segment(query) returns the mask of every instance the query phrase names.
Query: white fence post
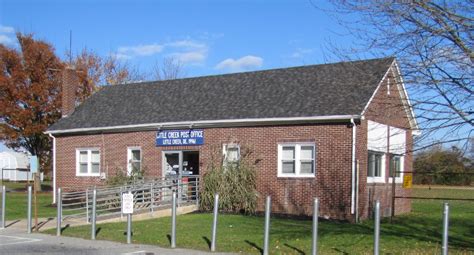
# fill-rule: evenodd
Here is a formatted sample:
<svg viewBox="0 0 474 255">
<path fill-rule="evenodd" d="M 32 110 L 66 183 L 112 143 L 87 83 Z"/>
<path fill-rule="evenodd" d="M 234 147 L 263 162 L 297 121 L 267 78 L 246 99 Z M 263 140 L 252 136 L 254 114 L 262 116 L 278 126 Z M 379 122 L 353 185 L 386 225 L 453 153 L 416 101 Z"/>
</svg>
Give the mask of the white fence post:
<svg viewBox="0 0 474 255">
<path fill-rule="evenodd" d="M 59 236 L 61 235 L 61 231 L 62 213 L 62 195 L 61 188 L 58 188 L 57 193 L 56 201 L 57 211 L 57 230 L 56 235 Z"/>
<path fill-rule="evenodd" d="M 267 196 L 266 198 L 265 215 L 265 219 L 264 238 L 264 246 L 263 255 L 268 255 L 269 253 L 269 244 L 270 220 L 271 202 L 271 196 Z"/>
<path fill-rule="evenodd" d="M 218 204 L 219 196 L 218 194 L 215 194 L 214 199 L 214 206 L 213 219 L 212 234 L 211 247 L 211 251 L 215 251 L 216 247 L 216 243 L 217 227 L 218 210 L 219 202 Z"/>
<path fill-rule="evenodd" d="M 177 192 L 173 191 L 172 196 L 172 222 L 171 241 L 171 248 L 175 248 L 176 246 L 176 210 L 177 204 L 176 193 Z"/>
<path fill-rule="evenodd" d="M 32 222 L 32 186 L 28 186 L 28 197 L 27 214 L 27 233 L 30 234 L 31 234 Z"/>
<path fill-rule="evenodd" d="M 378 199 L 376 202 L 375 210 L 375 214 L 374 221 L 375 219 L 374 228 L 374 255 L 378 255 L 379 253 L 379 248 L 380 230 L 380 202 Z"/>
<path fill-rule="evenodd" d="M 317 240 L 318 242 L 318 226 L 319 206 L 319 199 L 317 198 L 315 198 L 313 204 L 313 224 L 312 235 L 313 233 L 312 240 L 312 255 L 317 255 L 318 251 Z"/>
<path fill-rule="evenodd" d="M 448 242 L 449 224 L 449 205 L 448 203 L 444 203 L 443 218 L 443 230 L 442 249 L 442 254 L 444 255 L 448 255 Z"/>
<path fill-rule="evenodd" d="M 6 212 L 6 188 L 4 184 L 2 187 L 2 210 L 1 223 L 0 228 L 3 229 L 5 228 L 5 222 L 6 216 L 5 218 Z"/>
<path fill-rule="evenodd" d="M 94 240 L 96 239 L 96 203 L 97 195 L 97 191 L 94 187 L 93 193 L 92 210 L 92 217 L 91 222 L 92 220 L 91 233 L 91 239 Z"/>
</svg>

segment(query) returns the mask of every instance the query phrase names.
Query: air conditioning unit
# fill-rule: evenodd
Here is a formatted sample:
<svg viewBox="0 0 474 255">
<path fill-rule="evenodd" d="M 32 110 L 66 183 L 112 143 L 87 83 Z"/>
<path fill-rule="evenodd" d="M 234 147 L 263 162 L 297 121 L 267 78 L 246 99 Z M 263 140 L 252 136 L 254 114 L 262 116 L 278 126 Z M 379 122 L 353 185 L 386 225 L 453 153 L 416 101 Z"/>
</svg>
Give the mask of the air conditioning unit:
<svg viewBox="0 0 474 255">
<path fill-rule="evenodd" d="M 106 173 L 105 172 L 101 172 L 100 177 L 100 179 L 106 179 Z"/>
</svg>

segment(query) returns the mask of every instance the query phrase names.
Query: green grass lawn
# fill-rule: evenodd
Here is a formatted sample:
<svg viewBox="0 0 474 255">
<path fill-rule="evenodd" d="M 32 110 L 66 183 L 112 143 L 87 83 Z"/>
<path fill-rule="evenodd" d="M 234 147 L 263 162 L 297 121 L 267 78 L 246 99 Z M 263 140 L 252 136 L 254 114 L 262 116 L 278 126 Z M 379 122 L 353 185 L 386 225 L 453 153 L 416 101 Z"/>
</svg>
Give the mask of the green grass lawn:
<svg viewBox="0 0 474 255">
<path fill-rule="evenodd" d="M 440 253 L 441 232 L 442 228 L 442 201 L 428 200 L 414 200 L 413 205 L 413 213 L 397 217 L 393 225 L 383 220 L 381 227 L 381 253 L 398 254 L 431 254 Z M 319 229 L 319 248 L 321 254 L 372 254 L 373 240 L 373 221 L 367 221 L 360 224 L 352 224 L 327 221 L 321 221 Z M 217 251 L 226 252 L 238 252 L 254 254 L 258 254 L 263 246 L 263 231 L 264 217 L 235 215 L 220 215 L 218 226 Z M 293 220 L 277 218 L 271 218 L 271 254 L 308 254 L 311 250 L 311 220 Z M 474 202 L 452 201 L 450 215 L 450 254 L 474 254 Z M 212 214 L 203 213 L 177 216 L 177 247 L 208 250 L 211 232 Z M 133 222 L 134 231 L 133 242 L 169 247 L 170 217 Z M 125 223 L 98 224 L 99 231 L 96 238 L 122 242 L 126 242 L 125 229 Z M 63 235 L 85 238 L 90 238 L 90 225 L 64 229 Z M 457 190 L 453 195 L 464 198 L 474 198 L 474 190 Z M 421 187 L 414 190 L 414 195 L 420 195 L 424 192 L 436 192 L 440 196 L 446 194 L 446 189 L 424 191 Z M 51 234 L 56 230 L 50 230 Z"/>
<path fill-rule="evenodd" d="M 26 191 L 28 183 L 26 182 L 19 182 L 7 181 L 3 181 L 3 184 L 0 185 L 5 185 L 6 188 L 11 190 L 18 191 Z M 51 181 L 43 181 L 41 184 L 43 192 L 44 191 L 51 191 L 52 189 L 51 185 Z M 30 181 L 30 185 L 33 185 L 33 183 L 34 182 Z"/>
<path fill-rule="evenodd" d="M 3 181 L 2 185 L 4 185 L 7 189 L 20 190 L 25 190 L 27 185 L 27 183 L 25 182 L 17 182 Z"/>
<path fill-rule="evenodd" d="M 5 185 L 7 189 L 14 190 L 13 192 L 6 192 L 6 221 L 15 220 L 25 218 L 27 217 L 27 182 L 16 182 L 4 181 L 2 185 Z M 47 190 L 51 190 L 51 181 L 43 181 L 42 186 L 43 192 L 37 192 L 38 212 L 38 217 L 55 217 L 56 213 L 56 207 L 51 206 L 52 200 L 52 193 Z M 31 211 L 34 213 L 34 206 Z M 31 181 L 31 185 L 33 184 Z"/>
<path fill-rule="evenodd" d="M 27 217 L 27 192 L 7 192 L 6 197 L 6 221 L 15 220 L 25 218 Z M 52 200 L 52 195 L 49 191 L 48 193 L 42 192 L 37 194 L 38 212 L 38 217 L 56 217 L 56 207 L 51 206 Z M 31 209 L 34 210 L 34 207 Z"/>
</svg>

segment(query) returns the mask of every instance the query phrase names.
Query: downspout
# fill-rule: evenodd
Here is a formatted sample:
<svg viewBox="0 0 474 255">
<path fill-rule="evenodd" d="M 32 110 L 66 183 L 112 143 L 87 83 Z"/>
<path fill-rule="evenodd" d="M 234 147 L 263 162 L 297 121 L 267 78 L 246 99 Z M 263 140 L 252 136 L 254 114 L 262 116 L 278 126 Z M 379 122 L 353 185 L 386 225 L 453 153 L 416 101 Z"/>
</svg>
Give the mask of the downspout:
<svg viewBox="0 0 474 255">
<path fill-rule="evenodd" d="M 56 202 L 56 166 L 56 139 L 51 133 L 47 134 L 53 139 L 53 149 L 52 147 L 53 155 L 53 165 L 52 163 L 53 169 L 53 204 L 57 203 Z"/>
<path fill-rule="evenodd" d="M 351 214 L 355 214 L 356 196 L 357 195 L 356 188 L 356 156 L 356 125 L 353 118 L 350 119 L 352 126 L 352 151 L 351 170 L 352 174 L 351 187 Z"/>
</svg>

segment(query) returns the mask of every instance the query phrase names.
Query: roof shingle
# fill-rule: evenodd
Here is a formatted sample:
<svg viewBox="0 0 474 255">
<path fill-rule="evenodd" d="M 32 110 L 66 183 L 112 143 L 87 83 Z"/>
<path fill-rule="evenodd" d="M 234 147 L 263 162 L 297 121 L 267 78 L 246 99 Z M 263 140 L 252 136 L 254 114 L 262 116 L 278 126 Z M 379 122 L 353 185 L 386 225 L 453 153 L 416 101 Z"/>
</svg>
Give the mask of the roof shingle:
<svg viewBox="0 0 474 255">
<path fill-rule="evenodd" d="M 110 86 L 104 87 L 79 106 L 71 116 L 61 119 L 49 128 L 48 131 L 86 128 L 91 128 L 156 123 L 213 120 L 221 120 L 319 116 L 340 115 L 357 115 L 361 113 L 384 75 L 394 60 L 393 58 L 367 60 L 297 67 L 221 75 Z"/>
</svg>

